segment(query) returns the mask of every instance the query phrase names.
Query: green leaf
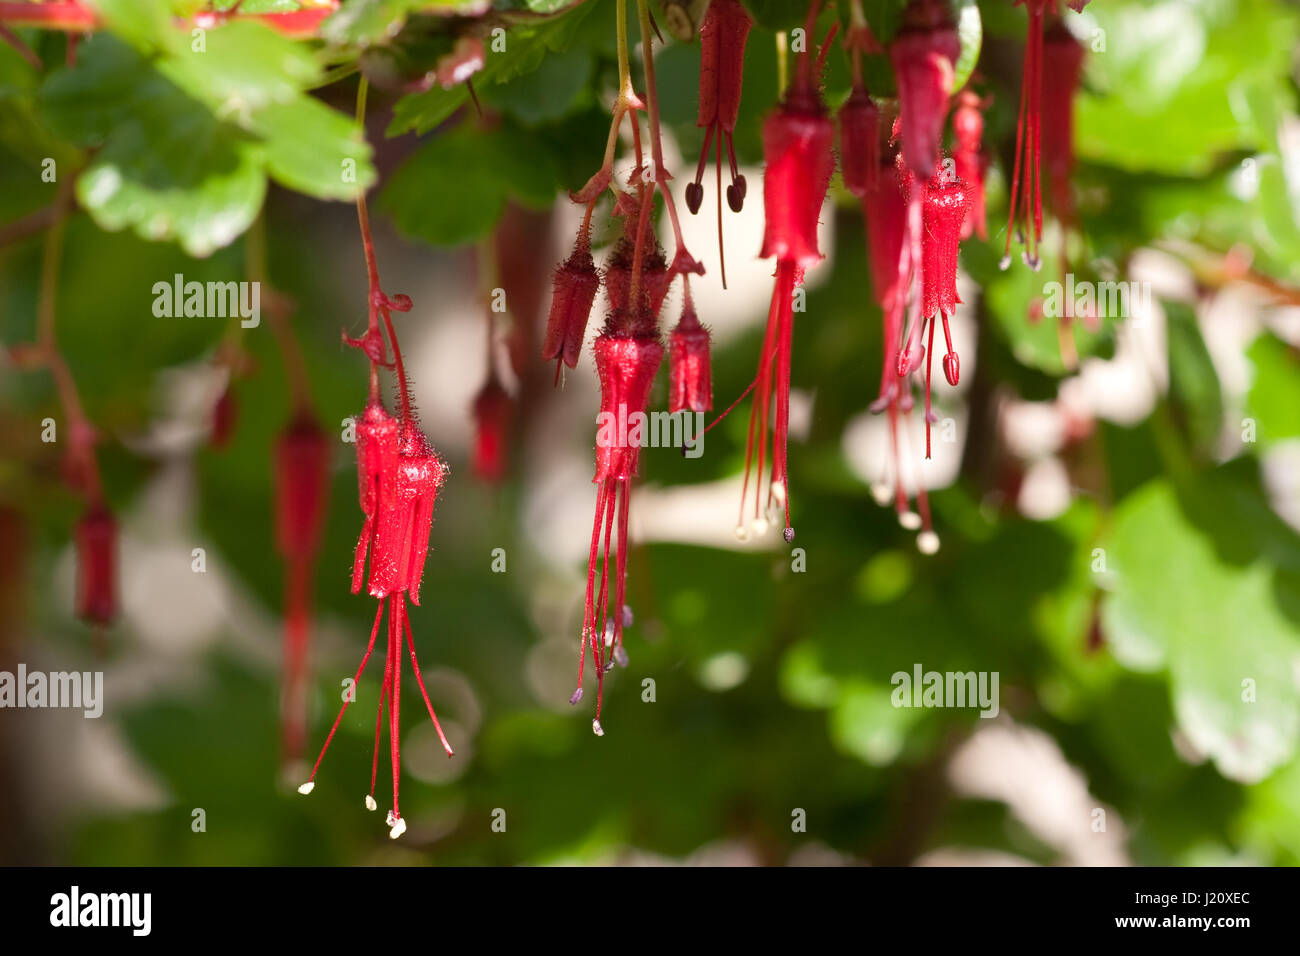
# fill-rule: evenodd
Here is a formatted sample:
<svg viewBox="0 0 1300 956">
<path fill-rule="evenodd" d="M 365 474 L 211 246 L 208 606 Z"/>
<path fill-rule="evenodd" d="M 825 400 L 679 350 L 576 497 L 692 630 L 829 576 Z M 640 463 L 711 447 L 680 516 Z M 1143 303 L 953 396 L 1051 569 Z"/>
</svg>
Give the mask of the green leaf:
<svg viewBox="0 0 1300 956">
<path fill-rule="evenodd" d="M 1120 662 L 1137 671 L 1167 671 L 1178 725 L 1194 748 L 1211 757 L 1222 775 L 1241 781 L 1258 781 L 1294 755 L 1300 723 L 1300 706 L 1293 678 L 1294 660 L 1300 649 L 1300 628 L 1293 609 L 1280 605 L 1279 596 L 1295 592 L 1297 569 L 1300 565 L 1300 540 L 1271 514 L 1254 477 L 1237 462 L 1177 486 L 1168 479 L 1157 479 L 1126 499 L 1117 510 L 1106 547 L 1108 572 L 1101 581 L 1111 592 L 1102 612 L 1107 640 Z"/>
<path fill-rule="evenodd" d="M 232 241 L 253 221 L 266 191 L 259 146 L 238 129 L 222 121 L 115 38 L 105 34 L 84 45 L 75 69 L 53 73 L 42 91 L 45 116 L 54 129 L 81 145 L 101 147 L 77 183 L 77 198 L 103 228 L 113 231 L 131 227 L 142 238 L 156 241 L 174 239 L 193 256 L 204 256 Z"/>
<path fill-rule="evenodd" d="M 146 53 L 175 49 L 180 46 L 182 34 L 173 25 L 171 4 L 164 0 L 89 0 L 91 6 L 99 12 L 109 30 L 141 52 Z"/>
<path fill-rule="evenodd" d="M 595 4 L 582 4 L 567 12 L 540 23 L 511 27 L 504 37 L 505 50 L 497 50 L 494 43 L 487 43 L 484 68 L 474 78 L 475 89 L 482 91 L 493 85 L 531 74 L 540 67 L 549 53 L 561 52 L 568 49 L 584 19 Z M 449 119 L 468 98 L 468 89 L 463 83 L 448 89 L 436 85 L 427 91 L 408 95 L 397 101 L 387 133 L 391 137 L 407 132 L 426 133 Z"/>
<path fill-rule="evenodd" d="M 1060 301 L 1062 314 L 1072 288 L 1070 276 L 1063 276 L 1054 251 L 1057 244 L 1045 241 L 1040 249 L 1043 255 L 1042 268 L 1036 271 L 1015 260 L 1006 271 L 990 271 L 984 290 L 986 307 L 995 320 L 997 328 L 1020 363 L 1053 375 L 1063 375 L 1068 369 L 1062 350 L 1062 336 L 1070 336 L 1079 359 L 1096 354 L 1112 340 L 1111 328 L 1118 317 L 1106 314 L 1095 332 L 1080 318 L 1074 317 L 1064 325 L 1053 310 L 1052 303 Z M 968 246 L 963 252 L 964 257 L 987 255 L 987 245 Z M 1079 301 L 1083 280 L 1075 290 L 1075 301 Z"/>
<path fill-rule="evenodd" d="M 954 91 L 960 90 L 968 80 L 978 61 L 982 45 L 982 22 L 979 9 L 975 0 L 959 0 L 959 8 L 957 26 L 961 49 L 955 68 L 955 73 L 952 87 Z"/>
<path fill-rule="evenodd" d="M 1222 426 L 1223 406 L 1219 380 L 1208 350 L 1199 330 L 1194 310 L 1182 303 L 1166 301 L 1164 305 L 1169 350 L 1171 391 L 1177 400 L 1181 419 L 1192 443 L 1207 454 L 1212 452 Z"/>
<path fill-rule="evenodd" d="M 240 21 L 206 33 L 201 53 L 187 47 L 171 55 L 145 57 L 110 34 L 98 35 L 84 45 L 75 68 L 55 71 L 40 93 L 45 119 L 55 130 L 77 144 L 99 150 L 77 183 L 77 198 L 105 230 L 131 228 L 146 240 L 177 240 L 190 254 L 201 257 L 232 241 L 252 222 L 265 196 L 267 172 L 286 186 L 319 198 L 351 199 L 375 180 L 369 150 L 355 121 L 301 92 L 321 75 L 315 57 L 304 47 L 259 24 Z"/>
<path fill-rule="evenodd" d="M 1264 147 L 1274 141 L 1277 113 L 1293 107 L 1295 97 L 1284 77 L 1299 30 L 1296 13 L 1268 0 L 1242 0 L 1236 3 L 1186 3 L 1180 0 L 1119 4 L 1091 3 L 1082 19 L 1067 14 L 1067 23 L 1093 22 L 1101 32 L 1082 38 L 1091 51 L 1085 64 L 1092 94 L 1079 98 L 1076 111 L 1076 138 L 1079 155 L 1128 169 L 1204 174 L 1224 150 Z M 1103 51 L 1092 48 L 1096 39 L 1105 45 Z"/>
<path fill-rule="evenodd" d="M 1260 448 L 1266 448 L 1277 442 L 1300 437 L 1300 354 L 1291 346 L 1272 335 L 1263 335 L 1256 340 L 1247 353 L 1254 370 L 1253 379 L 1248 398 L 1247 409 L 1256 429 L 1255 440 Z"/>
<path fill-rule="evenodd" d="M 469 242 L 487 233 L 497 220 L 508 198 L 514 196 L 530 206 L 545 207 L 555 200 L 559 173 L 554 159 L 537 138 L 519 129 L 507 125 L 488 131 L 466 125 L 432 139 L 395 172 L 380 195 L 380 207 L 390 214 L 401 231 L 436 245 L 453 245 Z"/>
<path fill-rule="evenodd" d="M 491 6 L 490 0 L 347 0 L 320 28 L 321 37 L 335 45 L 349 45 L 363 48 L 388 42 L 401 33 L 410 15 L 422 13 L 443 16 L 474 16 L 486 12 Z"/>
<path fill-rule="evenodd" d="M 371 149 L 354 120 L 309 97 L 300 97 L 288 104 L 269 106 L 258 114 L 258 127 L 265 133 L 264 154 L 267 172 L 280 184 L 306 194 L 325 199 L 350 200 L 374 184 L 377 177 L 370 159 Z"/>
<path fill-rule="evenodd" d="M 217 117 L 246 126 L 255 113 L 269 105 L 290 103 L 299 98 L 301 91 L 320 81 L 321 70 L 316 58 L 307 47 L 277 33 L 268 27 L 252 21 L 232 21 L 216 29 L 205 31 L 202 47 L 197 50 L 189 43 L 159 64 L 160 71 L 180 87 L 206 104 Z"/>
</svg>

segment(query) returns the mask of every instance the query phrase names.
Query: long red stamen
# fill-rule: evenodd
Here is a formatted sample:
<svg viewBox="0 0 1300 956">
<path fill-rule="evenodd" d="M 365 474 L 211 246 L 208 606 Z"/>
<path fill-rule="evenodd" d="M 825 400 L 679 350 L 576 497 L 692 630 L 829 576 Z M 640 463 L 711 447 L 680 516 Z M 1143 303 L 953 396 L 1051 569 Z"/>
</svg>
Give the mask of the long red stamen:
<svg viewBox="0 0 1300 956">
<path fill-rule="evenodd" d="M 311 772 L 308 782 L 298 788 L 300 793 L 310 793 L 314 786 L 314 779 L 324 757 L 347 709 L 355 695 L 356 687 L 364 670 L 373 650 L 383 613 L 383 607 L 382 602 L 378 607 L 367 648 L 363 656 L 360 664 L 353 678 L 352 687 L 353 695 L 344 700 L 343 704 L 328 734 Z"/>
</svg>

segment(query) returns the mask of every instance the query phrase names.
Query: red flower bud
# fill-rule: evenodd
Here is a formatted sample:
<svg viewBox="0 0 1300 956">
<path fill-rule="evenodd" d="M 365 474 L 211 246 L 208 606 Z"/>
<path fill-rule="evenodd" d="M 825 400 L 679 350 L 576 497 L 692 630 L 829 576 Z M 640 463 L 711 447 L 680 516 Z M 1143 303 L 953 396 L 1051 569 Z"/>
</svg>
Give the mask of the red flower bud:
<svg viewBox="0 0 1300 956">
<path fill-rule="evenodd" d="M 542 352 L 543 360 L 557 359 L 572 369 L 576 365 L 600 281 L 590 250 L 589 240 L 584 230 L 569 258 L 557 269 L 554 279 L 552 302 Z"/>
<path fill-rule="evenodd" d="M 712 388 L 710 362 L 710 333 L 699 323 L 692 301 L 687 298 L 678 324 L 669 335 L 670 379 L 669 413 L 680 411 L 705 412 L 712 408 Z"/>
<path fill-rule="evenodd" d="M 819 102 L 811 97 L 790 97 L 766 118 L 762 129 L 766 167 L 764 182 L 765 231 L 760 256 L 794 263 L 805 268 L 821 260 L 817 234 L 820 213 L 834 167 L 832 150 L 833 126 Z"/>
<path fill-rule="evenodd" d="M 318 545 L 327 501 L 330 448 L 326 436 L 310 413 L 301 412 L 277 438 L 275 450 L 276 539 L 279 552 L 286 557 L 310 558 L 315 552 Z"/>
<path fill-rule="evenodd" d="M 879 132 L 879 111 L 865 89 L 858 85 L 839 111 L 840 158 L 842 177 L 846 188 L 854 197 L 863 198 L 874 190 L 880 167 Z"/>
<path fill-rule="evenodd" d="M 938 159 L 943 125 L 954 78 L 955 65 L 960 53 L 960 42 L 946 0 L 912 0 L 904 13 L 904 24 L 891 45 L 890 54 L 895 74 L 900 108 L 902 154 L 909 169 L 919 177 L 930 177 Z"/>
<path fill-rule="evenodd" d="M 231 439 L 237 418 L 237 405 L 232 388 L 227 384 L 213 407 L 211 417 L 211 429 L 209 439 L 212 448 L 221 449 L 226 448 Z"/>
<path fill-rule="evenodd" d="M 76 613 L 79 618 L 93 624 L 106 625 L 112 622 L 117 612 L 117 526 L 111 514 L 101 505 L 92 505 L 79 521 L 75 530 L 75 543 L 77 560 Z"/>
<path fill-rule="evenodd" d="M 472 465 L 474 472 L 483 480 L 490 483 L 497 483 L 503 478 L 506 470 L 509 429 L 512 412 L 512 400 L 493 374 L 478 394 L 473 402 L 473 414 L 475 429 Z"/>
<path fill-rule="evenodd" d="M 958 385 L 960 376 L 959 354 L 954 351 L 946 354 L 943 360 L 943 367 L 946 379 L 951 386 L 955 387 Z"/>
</svg>

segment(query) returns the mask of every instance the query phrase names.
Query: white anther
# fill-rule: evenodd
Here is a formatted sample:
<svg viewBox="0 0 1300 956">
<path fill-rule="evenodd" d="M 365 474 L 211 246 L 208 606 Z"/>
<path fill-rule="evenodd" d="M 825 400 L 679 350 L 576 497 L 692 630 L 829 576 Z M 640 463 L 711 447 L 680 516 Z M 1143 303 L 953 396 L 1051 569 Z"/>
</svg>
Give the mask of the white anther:
<svg viewBox="0 0 1300 956">
<path fill-rule="evenodd" d="M 297 788 L 299 793 L 305 795 L 310 794 L 315 787 L 314 781 L 309 781 L 302 784 Z"/>
<path fill-rule="evenodd" d="M 918 549 L 922 554 L 931 555 L 936 554 L 940 547 L 940 540 L 937 534 L 933 530 L 928 530 L 920 533 L 917 537 L 916 541 Z"/>
</svg>

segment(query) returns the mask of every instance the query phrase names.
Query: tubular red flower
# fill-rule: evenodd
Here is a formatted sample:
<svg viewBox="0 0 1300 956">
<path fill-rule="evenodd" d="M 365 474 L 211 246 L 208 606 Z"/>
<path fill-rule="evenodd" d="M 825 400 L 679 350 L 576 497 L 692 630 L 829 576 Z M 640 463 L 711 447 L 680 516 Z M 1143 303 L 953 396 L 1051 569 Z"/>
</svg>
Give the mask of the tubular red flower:
<svg viewBox="0 0 1300 956">
<path fill-rule="evenodd" d="M 818 96 L 814 93 L 789 96 L 765 121 L 763 129 L 764 152 L 766 163 L 764 182 L 765 229 L 760 258 L 773 257 L 805 268 L 822 260 L 817 235 L 820 213 L 834 167 L 832 149 L 833 127 Z"/>
<path fill-rule="evenodd" d="M 328 439 L 311 413 L 302 410 L 277 439 L 275 450 L 276 548 L 286 561 L 283 688 L 281 701 L 283 757 L 292 761 L 300 755 L 305 738 L 307 686 L 309 674 L 312 569 L 321 534 L 327 500 L 329 448 Z"/>
<path fill-rule="evenodd" d="M 688 291 L 679 322 L 669 335 L 670 379 L 669 412 L 688 411 L 702 413 L 712 409 L 712 386 L 710 364 L 710 334 L 700 323 Z"/>
<path fill-rule="evenodd" d="M 599 487 L 592 533 L 579 660 L 578 685 L 569 702 L 576 705 L 583 697 L 583 675 L 588 647 L 597 674 L 598 690 L 593 732 L 604 735 L 600 720 L 604 675 L 613 662 L 627 664 L 622 632 L 632 616 L 625 602 L 627 534 L 630 488 L 637 471 L 640 440 L 628 427 L 631 416 L 645 413 L 651 387 L 664 352 L 657 335 L 628 335 L 606 331 L 596 338 L 595 357 L 601 388 L 594 482 Z M 646 323 L 615 315 L 610 325 L 634 326 Z M 599 584 L 596 577 L 597 563 L 600 567 Z"/>
<path fill-rule="evenodd" d="M 375 537 L 376 547 L 371 551 L 369 591 L 372 596 L 381 598 L 396 593 L 409 593 L 412 603 L 419 607 L 419 590 L 428 548 L 428 541 L 437 491 L 446 476 L 446 466 L 435 454 L 418 427 L 403 424 L 393 494 L 383 505 L 378 516 Z"/>
<path fill-rule="evenodd" d="M 92 504 L 77 523 L 75 531 L 75 542 L 77 575 L 75 608 L 77 616 L 86 622 L 102 626 L 112 623 L 117 614 L 117 526 L 113 517 L 102 504 Z"/>
<path fill-rule="evenodd" d="M 892 160 L 886 158 L 880 165 L 876 178 L 876 187 L 862 204 L 867 230 L 869 255 L 874 296 L 878 304 L 887 312 L 891 310 L 891 304 L 905 289 L 900 288 L 899 261 L 906 230 L 906 202 L 898 168 Z"/>
<path fill-rule="evenodd" d="M 738 171 L 733 142 L 743 84 L 744 50 L 753 20 L 738 0 L 711 0 L 700 32 L 701 53 L 699 107 L 697 125 L 706 131 L 695 178 L 686 188 L 686 203 L 692 214 L 698 213 L 703 199 L 702 176 L 716 134 L 716 149 L 719 252 L 722 281 L 726 287 L 722 233 L 721 184 L 724 139 L 730 170 L 730 182 L 726 190 L 728 205 L 734 213 L 742 209 L 747 190 L 746 178 Z"/>
<path fill-rule="evenodd" d="M 368 404 L 360 420 L 355 427 L 360 505 L 364 518 L 355 553 L 351 593 L 360 593 L 368 554 L 372 564 L 376 561 L 378 518 L 383 509 L 389 508 L 395 495 L 398 463 L 398 423 L 377 400 Z"/>
<path fill-rule="evenodd" d="M 922 284 L 922 314 L 929 326 L 925 391 L 926 437 L 926 458 L 931 457 L 931 378 L 936 318 L 942 323 L 946 347 L 943 369 L 949 384 L 955 387 L 959 379 L 959 360 L 953 346 L 949 320 L 960 300 L 956 290 L 956 273 L 961 229 L 969 203 L 964 183 L 937 175 L 924 185 L 923 202 Z"/>
<path fill-rule="evenodd" d="M 960 54 L 960 42 L 947 0 L 912 0 L 904 12 L 903 25 L 890 46 L 890 55 L 896 79 L 900 109 L 902 152 L 905 163 L 913 174 L 926 179 L 932 174 L 938 158 L 943 126 L 954 79 L 955 64 Z"/>
<path fill-rule="evenodd" d="M 955 178 L 949 180 L 937 175 L 923 186 L 923 259 L 922 263 L 923 315 L 928 318 L 936 315 L 951 316 L 960 300 L 956 290 L 956 275 L 961 228 L 969 203 L 965 182 Z"/>
<path fill-rule="evenodd" d="M 957 176 L 966 184 L 970 201 L 962 227 L 961 238 L 965 239 L 976 233 L 981 239 L 987 239 L 984 181 L 986 162 L 982 149 L 983 123 L 979 98 L 968 89 L 959 95 L 957 108 L 953 115 L 954 146 L 953 157 Z"/>
<path fill-rule="evenodd" d="M 311 558 L 317 550 L 326 507 L 328 467 L 330 450 L 328 439 L 313 415 L 305 411 L 299 413 L 277 438 L 275 450 L 276 539 L 278 551 L 287 558 Z"/>
<path fill-rule="evenodd" d="M 369 591 L 379 602 L 368 646 L 352 682 L 359 681 L 373 650 L 386 604 L 389 612 L 384 676 L 378 708 L 372 782 L 364 804 L 371 810 L 377 809 L 374 794 L 383 711 L 387 702 L 394 805 L 388 816 L 391 838 L 396 839 L 407 830 L 399 806 L 400 758 L 400 696 L 403 635 L 427 710 L 448 756 L 454 755 L 426 692 L 405 605 L 408 594 L 417 606 L 437 490 L 447 471 L 412 418 L 397 422 L 376 402 L 369 405 L 357 427 L 358 467 L 361 504 L 365 520 L 354 566 L 354 594 L 359 588 L 367 550 L 370 557 Z M 307 782 L 298 787 L 301 794 L 311 793 L 315 777 L 350 701 L 346 699 L 328 734 Z"/>
<path fill-rule="evenodd" d="M 1044 72 L 1042 78 L 1043 117 L 1042 148 L 1048 170 L 1052 213 L 1067 226 L 1074 221 L 1070 185 L 1074 164 L 1073 129 L 1073 102 L 1079 86 L 1085 51 L 1061 19 L 1055 18 L 1045 31 L 1043 42 L 1044 61 L 1052 66 Z"/>
<path fill-rule="evenodd" d="M 854 87 L 838 114 L 841 171 L 845 187 L 854 196 L 862 199 L 874 192 L 880 168 L 879 129 L 879 110 L 864 88 L 859 85 Z"/>
<path fill-rule="evenodd" d="M 1008 228 L 1002 268 L 1009 266 L 1011 236 L 1015 232 L 1025 244 L 1024 259 L 1035 270 L 1041 265 L 1040 250 L 1043 217 L 1041 159 L 1045 143 L 1062 172 L 1053 181 L 1058 217 L 1067 218 L 1070 212 L 1068 180 L 1072 162 L 1072 99 L 1077 87 L 1084 51 L 1073 39 L 1060 21 L 1058 0 L 1016 0 L 1027 8 L 1028 23 L 1010 195 Z M 1045 24 L 1050 18 L 1053 48 L 1048 70 L 1044 70 L 1045 43 Z M 1051 98 L 1045 130 L 1043 116 L 1043 98 L 1050 91 Z M 1072 0 L 1068 5 L 1078 12 L 1088 0 Z"/>
<path fill-rule="evenodd" d="M 542 351 L 542 359 L 557 359 L 557 376 L 560 362 L 571 368 L 575 367 L 580 353 L 586 328 L 600 283 L 600 277 L 591 254 L 588 229 L 585 223 L 573 251 L 565 262 L 557 269 L 554 277 L 552 301 Z"/>
<path fill-rule="evenodd" d="M 766 530 L 766 512 L 774 508 L 784 510 L 784 537 L 787 542 L 795 537 L 790 521 L 787 452 L 794 288 L 801 282 L 805 268 L 822 260 L 817 237 L 820 213 L 834 168 L 833 146 L 834 128 L 816 83 L 812 50 L 805 49 L 783 101 L 764 121 L 763 136 L 765 162 L 764 189 L 765 228 L 760 258 L 776 258 L 775 282 L 758 370 L 749 390 L 755 391 L 747 434 L 746 462 L 737 530 L 738 537 L 746 537 L 744 514 L 750 476 L 755 479 L 754 527 L 761 533 Z M 771 462 L 766 504 L 761 487 L 768 449 L 771 409 Z M 805 24 L 806 35 L 812 34 L 820 4 L 813 0 Z M 822 46 L 827 49 L 835 28 Z"/>
<path fill-rule="evenodd" d="M 506 473 L 509 432 L 513 408 L 512 399 L 493 374 L 479 392 L 473 403 L 473 417 L 475 425 L 472 464 L 475 474 L 484 481 L 494 484 L 500 482 Z"/>
<path fill-rule="evenodd" d="M 212 448 L 223 449 L 227 447 L 232 437 L 237 419 L 238 408 L 232 387 L 227 385 L 213 406 L 211 416 L 211 427 L 209 441 Z"/>
</svg>

